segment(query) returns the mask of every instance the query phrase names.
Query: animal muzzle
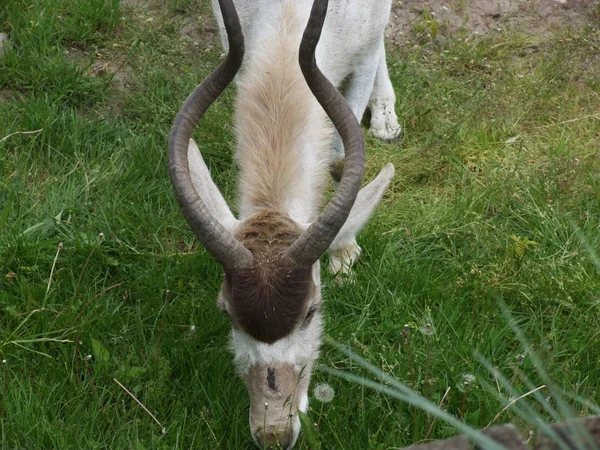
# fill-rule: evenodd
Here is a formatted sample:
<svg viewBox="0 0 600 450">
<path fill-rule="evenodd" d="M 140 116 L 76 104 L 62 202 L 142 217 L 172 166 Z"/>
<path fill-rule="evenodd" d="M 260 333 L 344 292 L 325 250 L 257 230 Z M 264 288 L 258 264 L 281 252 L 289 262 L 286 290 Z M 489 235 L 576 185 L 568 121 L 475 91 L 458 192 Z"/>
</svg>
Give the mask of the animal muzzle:
<svg viewBox="0 0 600 450">
<path fill-rule="evenodd" d="M 306 408 L 306 401 L 302 402 L 301 399 L 306 399 L 310 375 L 310 370 L 296 372 L 293 364 L 284 364 L 270 365 L 256 364 L 250 367 L 248 374 L 244 377 L 250 396 L 251 403 L 250 410 L 250 426 L 254 440 L 262 449 L 271 447 L 284 449 L 291 448 L 295 442 L 300 430 L 300 425 L 297 412 L 299 408 Z"/>
<path fill-rule="evenodd" d="M 265 430 L 258 430 L 254 435 L 255 442 L 257 443 L 260 448 L 285 449 L 291 448 L 292 441 L 294 434 L 292 430 L 267 429 Z"/>
</svg>

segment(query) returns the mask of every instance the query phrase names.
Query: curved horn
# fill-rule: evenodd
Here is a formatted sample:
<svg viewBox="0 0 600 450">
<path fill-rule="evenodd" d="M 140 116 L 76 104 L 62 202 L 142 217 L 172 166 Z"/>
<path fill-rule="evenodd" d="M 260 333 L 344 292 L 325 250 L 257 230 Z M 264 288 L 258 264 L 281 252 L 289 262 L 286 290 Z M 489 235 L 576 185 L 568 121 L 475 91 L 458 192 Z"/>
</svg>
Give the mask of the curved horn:
<svg viewBox="0 0 600 450">
<path fill-rule="evenodd" d="M 177 200 L 188 223 L 198 238 L 209 252 L 227 269 L 248 267 L 252 264 L 253 256 L 211 213 L 206 204 L 199 196 L 192 183 L 187 156 L 189 141 L 193 129 L 208 108 L 234 78 L 242 63 L 244 52 L 244 40 L 238 17 L 232 0 L 219 0 L 229 42 L 229 51 L 226 58 L 187 98 L 176 117 L 169 138 L 169 172 Z"/>
<path fill-rule="evenodd" d="M 345 159 L 342 177 L 335 193 L 320 215 L 286 251 L 287 256 L 300 265 L 312 265 L 328 248 L 347 219 L 359 190 L 365 164 L 365 152 L 363 136 L 358 121 L 344 98 L 317 67 L 315 53 L 327 11 L 328 0 L 315 0 L 299 49 L 299 61 L 302 72 L 310 89 L 329 117 L 340 135 L 345 149 Z"/>
</svg>

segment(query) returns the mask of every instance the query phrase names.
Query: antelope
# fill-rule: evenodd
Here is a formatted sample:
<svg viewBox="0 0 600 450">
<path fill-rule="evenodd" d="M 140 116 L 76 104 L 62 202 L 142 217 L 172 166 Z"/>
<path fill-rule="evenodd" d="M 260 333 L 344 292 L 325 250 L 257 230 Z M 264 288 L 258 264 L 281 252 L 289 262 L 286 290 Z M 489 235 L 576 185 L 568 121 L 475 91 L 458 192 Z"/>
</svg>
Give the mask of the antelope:
<svg viewBox="0 0 600 450">
<path fill-rule="evenodd" d="M 243 30 L 232 0 L 218 0 L 227 37 L 228 56 L 187 98 L 175 119 L 169 139 L 169 171 L 176 198 L 187 222 L 203 246 L 222 265 L 224 276 L 217 304 L 232 322 L 231 341 L 236 369 L 246 385 L 250 399 L 249 421 L 253 440 L 261 447 L 277 446 L 288 449 L 295 445 L 300 429 L 298 410 L 306 412 L 311 371 L 319 352 L 323 325 L 320 271 L 320 256 L 330 251 L 330 270 L 347 272 L 360 252 L 355 236 L 373 214 L 394 174 L 394 167 L 388 162 L 374 180 L 360 190 L 365 161 L 364 139 L 354 110 L 334 86 L 342 82 L 342 70 L 334 71 L 334 84 L 320 71 L 317 61 L 328 67 L 357 65 L 349 48 L 336 53 L 335 35 L 358 41 L 375 33 L 370 29 L 376 25 L 380 36 L 358 49 L 363 52 L 381 44 L 387 15 L 374 19 L 386 7 L 389 15 L 389 0 L 350 0 L 329 5 L 327 0 L 316 0 L 312 6 L 305 0 L 260 1 L 242 10 L 249 38 L 246 56 Z M 201 117 L 237 74 L 238 88 L 235 113 L 237 142 L 235 156 L 239 169 L 239 219 L 234 216 L 212 178 L 191 133 Z M 337 131 L 345 155 L 333 195 L 323 209 L 319 209 L 331 165 L 340 160 L 334 149 Z M 362 10 L 349 12 L 366 20 L 363 28 L 344 26 L 344 3 Z M 384 111 L 373 111 L 389 125 L 393 103 Z M 382 64 L 378 64 L 372 79 L 376 79 Z M 323 45 L 317 47 L 323 30 Z M 252 9 L 253 19 L 246 14 Z"/>
</svg>

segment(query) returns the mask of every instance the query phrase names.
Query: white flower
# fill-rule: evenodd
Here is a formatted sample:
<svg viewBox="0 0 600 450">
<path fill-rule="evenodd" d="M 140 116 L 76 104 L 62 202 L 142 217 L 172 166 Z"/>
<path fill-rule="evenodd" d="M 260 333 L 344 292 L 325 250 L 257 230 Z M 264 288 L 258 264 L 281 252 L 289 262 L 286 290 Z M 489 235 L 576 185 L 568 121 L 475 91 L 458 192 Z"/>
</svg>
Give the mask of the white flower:
<svg viewBox="0 0 600 450">
<path fill-rule="evenodd" d="M 335 395 L 335 391 L 329 384 L 325 383 L 321 383 L 316 385 L 313 391 L 314 397 L 319 401 L 324 403 L 328 403 L 332 401 Z"/>
</svg>

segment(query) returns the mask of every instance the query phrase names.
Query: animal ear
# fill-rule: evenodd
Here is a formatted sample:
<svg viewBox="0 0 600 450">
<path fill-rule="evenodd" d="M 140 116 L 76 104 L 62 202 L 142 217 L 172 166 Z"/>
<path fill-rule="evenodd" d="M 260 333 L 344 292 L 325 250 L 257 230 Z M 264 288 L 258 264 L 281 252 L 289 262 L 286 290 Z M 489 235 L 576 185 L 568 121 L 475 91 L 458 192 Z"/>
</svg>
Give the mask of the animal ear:
<svg viewBox="0 0 600 450">
<path fill-rule="evenodd" d="M 235 218 L 222 195 L 212 179 L 209 171 L 203 159 L 200 155 L 199 148 L 192 138 L 190 139 L 188 147 L 188 163 L 193 185 L 199 196 L 203 199 L 213 215 L 224 227 L 230 231 L 235 230 L 239 224 L 239 220 Z"/>
<path fill-rule="evenodd" d="M 391 163 L 387 163 L 383 168 L 375 179 L 374 179 L 366 186 L 360 190 L 348 218 L 330 246 L 329 250 L 334 254 L 352 247 L 357 247 L 355 241 L 356 234 L 360 231 L 372 215 L 379 204 L 395 172 L 394 167 Z"/>
</svg>

